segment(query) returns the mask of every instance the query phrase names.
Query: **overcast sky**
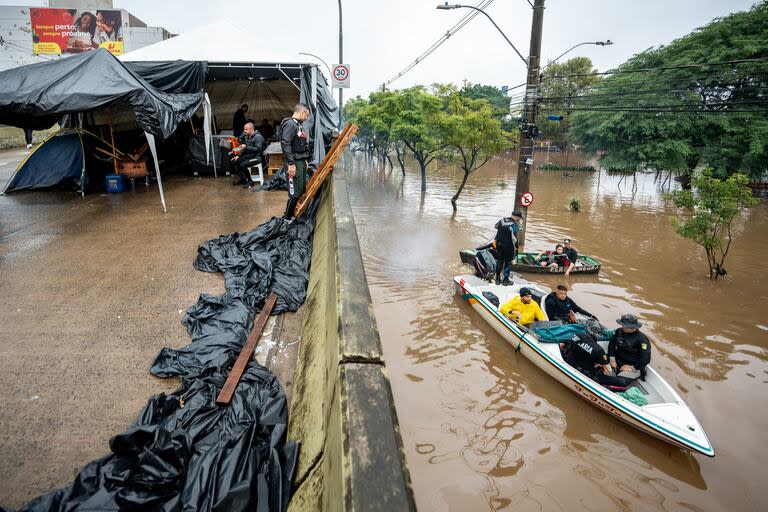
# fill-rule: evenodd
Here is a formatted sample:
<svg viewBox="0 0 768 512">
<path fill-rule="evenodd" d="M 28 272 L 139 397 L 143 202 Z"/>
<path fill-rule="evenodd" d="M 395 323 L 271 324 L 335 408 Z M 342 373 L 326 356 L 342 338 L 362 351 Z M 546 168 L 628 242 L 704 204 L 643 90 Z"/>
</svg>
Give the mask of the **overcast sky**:
<svg viewBox="0 0 768 512">
<path fill-rule="evenodd" d="M 568 54 L 589 56 L 600 71 L 618 65 L 634 54 L 650 47 L 665 44 L 716 18 L 751 7 L 756 0 L 547 0 L 543 27 L 543 60 L 554 58 L 572 45 L 584 41 L 611 39 L 616 43 L 609 47 L 583 46 Z M 288 41 L 289 53 L 304 51 L 317 54 L 331 64 L 338 62 L 338 3 L 332 0 L 236 0 L 232 2 L 215 2 L 207 0 L 114 0 L 114 7 L 126 9 L 151 26 L 162 26 L 175 33 L 180 33 L 224 18 L 254 33 L 253 41 L 242 41 L 252 46 L 255 60 L 269 60 L 270 48 L 277 39 Z M 344 11 L 344 60 L 351 65 L 351 87 L 344 96 L 365 95 L 396 74 L 432 44 L 465 14 L 466 9 L 444 11 L 435 9 L 437 0 L 342 0 Z M 478 83 L 513 86 L 525 81 L 524 64 L 485 17 L 479 15 L 414 69 L 392 84 L 392 89 L 435 82 L 460 82 L 464 79 Z M 526 0 L 495 0 L 486 10 L 520 51 L 528 56 L 532 11 Z M 48 5 L 45 1 L 0 1 L 0 5 Z M 479 0 L 464 0 L 467 4 L 476 5 Z"/>
</svg>

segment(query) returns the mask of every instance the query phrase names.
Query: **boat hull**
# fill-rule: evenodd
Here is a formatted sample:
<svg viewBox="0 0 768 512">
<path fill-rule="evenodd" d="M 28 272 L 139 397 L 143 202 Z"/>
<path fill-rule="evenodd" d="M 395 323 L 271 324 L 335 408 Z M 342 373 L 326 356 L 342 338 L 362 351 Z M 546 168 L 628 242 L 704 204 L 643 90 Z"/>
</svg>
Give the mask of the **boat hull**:
<svg viewBox="0 0 768 512">
<path fill-rule="evenodd" d="M 690 418 L 686 417 L 694 432 L 698 429 L 699 433 L 696 440 L 687 436 L 681 430 L 643 412 L 641 407 L 635 405 L 593 381 L 563 361 L 557 344 L 547 344 L 539 342 L 526 328 L 505 318 L 494 306 L 467 284 L 466 279 L 477 279 L 472 276 L 457 276 L 455 280 L 457 291 L 491 326 L 519 352 L 547 374 L 594 406 L 621 420 L 639 430 L 681 448 L 714 457 L 714 451 L 696 419 L 681 400 L 667 406 L 685 409 Z"/>
<path fill-rule="evenodd" d="M 523 273 L 546 274 L 564 274 L 567 267 L 543 267 L 540 265 L 526 263 L 534 260 L 537 254 L 535 253 L 519 253 L 510 267 L 512 271 Z M 580 256 L 579 259 L 581 263 L 572 270 L 570 274 L 597 274 L 601 269 L 601 263 L 596 259 L 589 256 Z M 476 251 L 474 250 L 462 250 L 460 253 L 460 258 L 463 263 L 472 264 Z"/>
</svg>

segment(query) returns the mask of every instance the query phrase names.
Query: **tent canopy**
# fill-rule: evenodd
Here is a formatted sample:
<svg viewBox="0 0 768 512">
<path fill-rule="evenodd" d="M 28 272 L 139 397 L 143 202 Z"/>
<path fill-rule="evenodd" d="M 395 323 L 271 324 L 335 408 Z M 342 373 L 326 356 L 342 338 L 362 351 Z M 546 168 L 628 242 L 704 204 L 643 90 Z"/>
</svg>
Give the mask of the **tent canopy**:
<svg viewBox="0 0 768 512">
<path fill-rule="evenodd" d="M 0 72 L 0 123 L 24 128 L 43 129 L 53 126 L 63 115 L 80 113 L 115 105 L 128 104 L 132 107 L 138 124 L 145 132 L 165 138 L 171 135 L 179 124 L 189 119 L 204 99 L 204 92 L 173 94 L 164 92 L 154 87 L 104 49 L 100 49 L 68 58 L 23 66 Z"/>
<path fill-rule="evenodd" d="M 237 77 L 242 76 L 240 70 L 245 69 L 254 79 L 286 79 L 280 68 L 292 79 L 299 79 L 299 69 L 314 64 L 296 59 L 298 54 L 291 55 L 274 50 L 276 45 L 266 45 L 256 41 L 253 33 L 245 30 L 229 22 L 219 21 L 136 50 L 126 53 L 119 57 L 123 62 L 150 61 L 206 61 L 209 66 L 209 78 L 228 78 L 237 72 Z M 264 49 L 268 49 L 268 55 L 261 56 Z"/>
</svg>

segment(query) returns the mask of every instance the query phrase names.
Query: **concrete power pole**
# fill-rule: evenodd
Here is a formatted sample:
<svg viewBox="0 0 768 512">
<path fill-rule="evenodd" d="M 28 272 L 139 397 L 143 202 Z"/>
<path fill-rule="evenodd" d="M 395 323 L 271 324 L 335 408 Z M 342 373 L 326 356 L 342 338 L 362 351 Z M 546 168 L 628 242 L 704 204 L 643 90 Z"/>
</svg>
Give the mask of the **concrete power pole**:
<svg viewBox="0 0 768 512">
<path fill-rule="evenodd" d="M 530 173 L 532 168 L 533 148 L 534 142 L 531 131 L 536 129 L 536 101 L 538 93 L 544 5 L 545 0 L 534 0 L 532 25 L 528 65 L 527 81 L 524 101 L 523 118 L 525 124 L 521 134 L 514 207 L 523 213 L 523 224 L 518 234 L 519 248 L 521 252 L 524 248 L 527 225 L 527 207 L 521 206 L 521 195 L 530 190 Z"/>
<path fill-rule="evenodd" d="M 342 4 L 341 0 L 338 0 L 339 14 L 339 64 L 344 64 L 343 55 L 343 37 L 342 14 Z M 339 86 L 339 101 L 338 108 L 339 106 L 338 121 L 338 128 L 340 132 L 343 128 L 343 88 Z"/>
</svg>

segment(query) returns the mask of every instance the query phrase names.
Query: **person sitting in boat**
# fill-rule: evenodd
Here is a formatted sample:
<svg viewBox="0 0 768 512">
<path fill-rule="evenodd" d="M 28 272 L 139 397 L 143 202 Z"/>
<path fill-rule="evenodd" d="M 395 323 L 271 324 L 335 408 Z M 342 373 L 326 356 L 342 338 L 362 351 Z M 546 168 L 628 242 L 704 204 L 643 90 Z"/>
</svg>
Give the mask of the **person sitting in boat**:
<svg viewBox="0 0 768 512">
<path fill-rule="evenodd" d="M 605 351 L 597 341 L 592 336 L 587 333 L 578 333 L 573 336 L 569 342 L 560 344 L 560 348 L 564 359 L 567 363 L 592 379 L 599 382 L 606 377 L 613 376 L 613 372 L 609 363 L 609 359 Z"/>
<path fill-rule="evenodd" d="M 566 238 L 563 242 L 564 246 L 564 252 L 568 258 L 574 266 L 577 264 L 578 258 L 578 253 L 574 247 L 573 249 L 572 243 L 570 239 Z"/>
<path fill-rule="evenodd" d="M 651 362 L 651 347 L 649 339 L 639 330 L 642 324 L 635 315 L 625 314 L 616 321 L 622 326 L 616 329 L 610 340 L 608 348 L 608 355 L 611 366 L 618 376 L 633 380 L 644 375 L 646 366 Z"/>
<path fill-rule="evenodd" d="M 561 244 L 557 244 L 554 251 L 542 251 L 536 256 L 536 260 L 539 261 L 542 267 L 549 267 L 552 269 L 559 267 L 567 267 L 564 275 L 568 276 L 574 267 L 573 263 L 564 252 L 564 246 Z"/>
<path fill-rule="evenodd" d="M 596 316 L 576 304 L 568 295 L 568 289 L 565 285 L 561 284 L 556 287 L 556 290 L 547 295 L 544 301 L 545 311 L 550 320 L 558 320 L 567 323 L 576 323 L 575 313 L 579 313 L 587 317 L 597 320 Z"/>
<path fill-rule="evenodd" d="M 504 281 L 501 281 L 501 272 L 512 264 L 515 258 L 517 250 L 519 226 L 519 222 L 522 218 L 522 214 L 519 210 L 514 210 L 510 217 L 503 218 L 494 225 L 497 230 L 495 238 L 495 248 L 497 255 L 497 260 L 495 278 L 495 284 L 508 286 L 513 283 L 509 280 L 509 273 L 505 271 L 505 276 Z"/>
<path fill-rule="evenodd" d="M 519 294 L 514 297 L 500 307 L 500 312 L 506 316 L 515 320 L 522 325 L 526 325 L 536 321 L 544 321 L 549 319 L 536 302 L 532 300 L 532 293 L 530 289 L 526 287 L 522 287 Z"/>
</svg>

